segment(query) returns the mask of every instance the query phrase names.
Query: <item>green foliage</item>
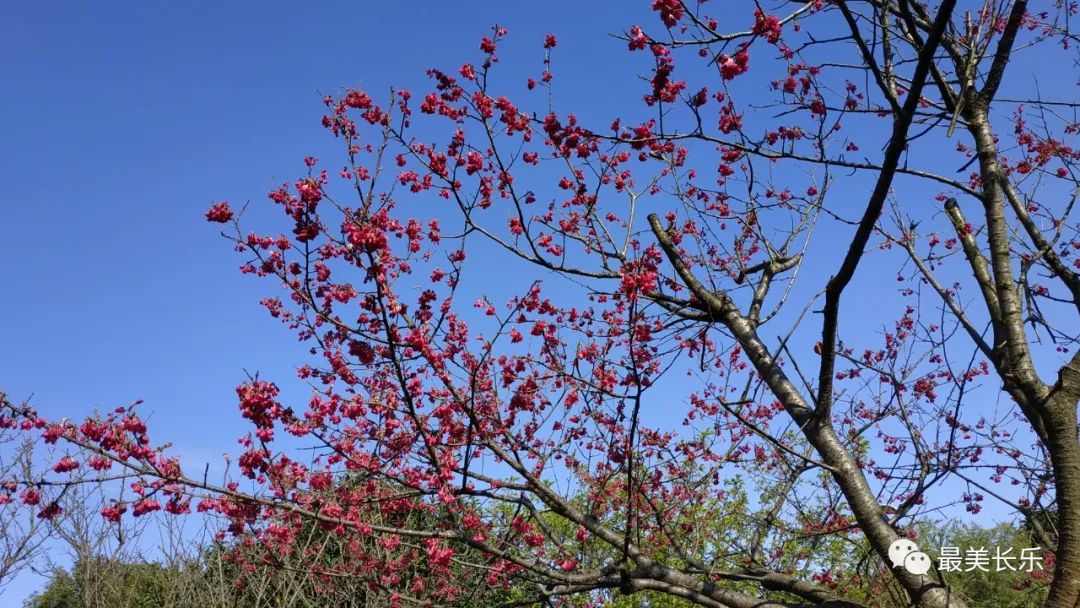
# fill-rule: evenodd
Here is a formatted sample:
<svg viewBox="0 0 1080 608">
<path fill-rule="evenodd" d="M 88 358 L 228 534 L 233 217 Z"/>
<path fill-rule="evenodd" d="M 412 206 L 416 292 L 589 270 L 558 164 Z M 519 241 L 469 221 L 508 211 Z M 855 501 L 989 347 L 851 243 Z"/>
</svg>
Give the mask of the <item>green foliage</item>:
<svg viewBox="0 0 1080 608">
<path fill-rule="evenodd" d="M 53 572 L 48 584 L 44 590 L 33 594 L 23 604 L 24 608 L 75 608 L 83 605 L 79 598 L 80 590 L 72 574 L 62 569 L 59 569 Z"/>
<path fill-rule="evenodd" d="M 985 527 L 972 523 L 945 522 L 920 524 L 916 540 L 921 549 L 931 555 L 936 569 L 939 565 L 941 547 L 957 547 L 961 558 L 962 572 L 939 572 L 952 594 L 965 602 L 969 608 L 1040 608 L 1046 598 L 1049 570 L 1030 572 L 1005 569 L 997 572 L 993 562 L 995 548 L 1004 553 L 1011 547 L 1013 556 L 1020 555 L 1021 549 L 1037 547 L 1028 528 L 1008 523 Z M 846 566 L 842 557 L 837 563 L 838 567 L 830 572 L 847 598 L 874 608 L 909 608 L 909 601 L 884 564 L 861 541 L 846 552 Z M 968 565 L 965 556 L 968 549 L 986 548 L 990 557 L 989 571 L 974 569 L 967 571 Z"/>
<path fill-rule="evenodd" d="M 972 608 L 1036 608 L 1042 605 L 1046 596 L 1048 571 L 1025 572 L 1006 569 L 998 573 L 992 562 L 988 573 L 977 569 L 967 572 L 951 572 L 943 573 L 946 584 Z M 959 547 L 962 554 L 968 548 L 987 548 L 993 557 L 995 547 L 1004 552 L 1011 547 L 1013 556 L 1019 555 L 1022 549 L 1037 546 L 1028 530 L 1005 523 L 989 528 L 983 528 L 973 524 L 964 525 L 954 523 L 938 528 L 927 540 L 933 547 L 948 546 Z"/>
<path fill-rule="evenodd" d="M 108 607 L 141 608 L 158 608 L 168 603 L 170 580 L 175 575 L 162 565 L 153 563 L 128 563 L 98 559 L 79 561 L 70 571 L 56 570 L 45 590 L 30 597 L 24 604 L 24 608 L 104 608 Z"/>
</svg>

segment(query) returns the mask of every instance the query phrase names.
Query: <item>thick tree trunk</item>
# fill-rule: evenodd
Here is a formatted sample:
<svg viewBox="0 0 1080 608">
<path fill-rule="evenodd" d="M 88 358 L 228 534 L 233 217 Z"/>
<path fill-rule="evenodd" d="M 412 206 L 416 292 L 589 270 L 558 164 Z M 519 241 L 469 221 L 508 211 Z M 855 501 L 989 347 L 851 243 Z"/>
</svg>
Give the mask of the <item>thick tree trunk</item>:
<svg viewBox="0 0 1080 608">
<path fill-rule="evenodd" d="M 1054 576 L 1046 603 L 1046 608 L 1077 608 L 1080 604 L 1080 446 L 1077 423 L 1077 404 L 1080 399 L 1080 352 L 1060 370 L 1057 383 L 1051 388 L 1040 379 L 1034 365 L 1025 331 L 1022 306 L 1013 267 L 1014 260 L 1005 213 L 1004 172 L 998 158 L 998 150 L 990 123 L 986 100 L 973 91 L 967 100 L 969 110 L 966 114 L 969 131 L 975 140 L 983 189 L 983 201 L 992 273 L 992 286 L 997 307 L 988 305 L 994 324 L 994 363 L 1006 389 L 1018 404 L 1049 453 L 1055 482 L 1058 530 Z"/>
<path fill-rule="evenodd" d="M 1078 439 L 1077 405 L 1080 400 L 1080 352 L 1063 368 L 1046 407 L 1047 447 L 1051 457 L 1056 487 L 1058 532 L 1058 542 L 1053 580 L 1046 604 L 1046 608 L 1075 608 L 1080 605 L 1080 443 Z"/>
</svg>

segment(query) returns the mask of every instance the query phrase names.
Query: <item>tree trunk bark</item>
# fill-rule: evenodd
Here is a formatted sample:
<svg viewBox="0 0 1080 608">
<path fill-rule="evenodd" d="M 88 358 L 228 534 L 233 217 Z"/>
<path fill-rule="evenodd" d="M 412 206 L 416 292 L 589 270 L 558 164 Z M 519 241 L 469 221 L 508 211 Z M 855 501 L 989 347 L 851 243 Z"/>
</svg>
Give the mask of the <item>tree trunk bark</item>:
<svg viewBox="0 0 1080 608">
<path fill-rule="evenodd" d="M 1051 458 L 1056 487 L 1058 534 L 1054 576 L 1046 603 L 1046 608 L 1075 608 L 1080 605 L 1080 442 L 1078 438 L 1077 404 L 1080 400 L 1080 351 L 1062 368 L 1047 404 L 1045 417 L 1048 437 L 1047 446 Z"/>
</svg>

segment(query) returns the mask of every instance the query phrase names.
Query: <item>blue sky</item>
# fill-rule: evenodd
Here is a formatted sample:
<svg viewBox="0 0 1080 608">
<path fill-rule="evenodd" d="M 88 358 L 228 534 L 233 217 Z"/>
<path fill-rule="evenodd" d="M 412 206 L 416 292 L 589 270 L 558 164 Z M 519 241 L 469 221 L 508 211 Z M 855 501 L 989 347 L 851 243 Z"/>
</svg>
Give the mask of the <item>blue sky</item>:
<svg viewBox="0 0 1080 608">
<path fill-rule="evenodd" d="M 7 266 L 0 338 L 5 344 L 3 384 L 14 397 L 30 396 L 43 412 L 66 412 L 145 398 L 159 423 L 186 440 L 187 433 L 207 443 L 236 434 L 233 389 L 245 368 L 271 376 L 290 375 L 298 351 L 291 335 L 266 317 L 257 303 L 271 286 L 238 276 L 239 259 L 201 215 L 214 199 L 263 204 L 267 190 L 300 174 L 304 155 L 339 156 L 338 144 L 318 124 L 324 110 L 318 93 L 359 85 L 376 92 L 397 85 L 420 87 L 426 67 L 475 59 L 477 43 L 495 21 L 512 29 L 505 71 L 523 74 L 511 61 L 531 62 L 530 73 L 538 73 L 544 32 L 559 31 L 577 64 L 564 69 L 567 86 L 603 90 L 598 63 L 606 56 L 623 56 L 622 45 L 608 37 L 573 36 L 591 28 L 579 19 L 564 20 L 573 3 L 543 11 L 520 11 L 511 3 L 440 4 L 342 3 L 331 5 L 151 2 L 117 6 L 16 7 L 3 26 L 1 68 L 11 83 L 0 94 L 0 128 L 6 134 L 0 165 L 6 186 L 6 235 L 0 247 Z M 605 32 L 626 23 L 626 13 L 604 19 Z M 586 103 L 602 103 L 602 96 L 582 95 Z"/>
<path fill-rule="evenodd" d="M 6 197 L 0 253 L 6 265 L 0 311 L 0 385 L 15 399 L 29 398 L 47 415 L 75 415 L 144 398 L 159 438 L 173 440 L 184 457 L 201 461 L 217 459 L 245 428 L 237 415 L 233 390 L 248 370 L 279 381 L 288 396 L 303 393 L 289 381 L 303 352 L 290 332 L 266 316 L 258 301 L 272 286 L 238 276 L 239 259 L 201 215 L 213 200 L 263 204 L 267 190 L 300 174 L 304 155 L 340 158 L 339 145 L 318 124 L 323 111 L 319 95 L 358 85 L 375 94 L 397 84 L 420 90 L 426 67 L 456 68 L 463 61 L 477 61 L 477 43 L 494 22 L 509 28 L 511 35 L 501 51 L 502 73 L 523 79 L 540 71 L 542 37 L 550 31 L 560 36 L 555 68 L 558 86 L 575 93 L 561 108 L 610 120 L 627 93 L 637 100 L 644 88 L 633 76 L 634 68 L 611 70 L 612 63 L 626 60 L 625 44 L 606 36 L 634 23 L 657 24 L 646 2 L 311 3 L 244 2 L 11 4 L 0 27 L 0 70 L 6 77 L 0 92 L 0 172 Z M 9 589 L 4 601 L 18 601 L 37 583 L 23 579 Z M 891 282 L 892 275 L 864 276 L 860 280 Z M 731 27 L 749 26 L 747 9 Z"/>
</svg>

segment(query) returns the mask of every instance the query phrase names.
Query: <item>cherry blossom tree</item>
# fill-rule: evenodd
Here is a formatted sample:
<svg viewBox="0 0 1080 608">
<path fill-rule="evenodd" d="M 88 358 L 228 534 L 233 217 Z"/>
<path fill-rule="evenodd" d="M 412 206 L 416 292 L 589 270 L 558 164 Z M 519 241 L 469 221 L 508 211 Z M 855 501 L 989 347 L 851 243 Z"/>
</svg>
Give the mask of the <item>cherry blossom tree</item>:
<svg viewBox="0 0 1080 608">
<path fill-rule="evenodd" d="M 20 492 L 16 479 L 37 478 L 42 475 L 37 469 L 32 438 L 21 436 L 15 429 L 0 429 L 0 482 L 3 486 L 0 490 L 0 594 L 7 584 L 32 565 L 45 551 L 48 538 L 48 523 L 36 517 L 23 506 L 28 501 L 33 502 L 35 495 L 31 488 L 22 488 L 26 493 Z M 0 391 L 0 400 L 6 399 Z"/>
<path fill-rule="evenodd" d="M 1075 345 L 1080 307 L 1080 234 L 1072 212 L 1079 186 L 1076 105 L 1063 92 L 1078 76 L 1061 72 L 1048 98 L 1031 84 L 1033 52 L 1047 65 L 1074 68 L 1074 3 L 1062 1 L 847 0 L 761 3 L 652 0 L 656 21 L 623 30 L 627 78 L 643 72 L 641 94 L 595 125 L 573 113 L 573 92 L 559 90 L 556 35 L 543 40 L 536 74 L 506 75 L 498 69 L 506 29 L 495 27 L 469 62 L 431 68 L 428 90 L 348 91 L 325 99 L 323 124 L 344 147 L 342 160 L 306 159 L 302 176 L 269 192 L 288 229 L 249 233 L 243 212 L 222 201 L 205 214 L 245 257 L 242 273 L 270 279 L 283 291 L 262 301 L 271 315 L 298 333 L 314 357 L 298 370 L 312 390 L 308 404 L 284 404 L 275 383 L 255 376 L 236 389 L 241 414 L 253 427 L 236 462 L 244 479 L 211 484 L 152 443 L 136 407 L 76 424 L 43 420 L 30 407 L 9 403 L 2 423 L 92 452 L 88 459 L 57 462 L 55 470 L 120 468 L 139 477 L 134 496 L 105 508 L 105 518 L 197 511 L 225 516 L 235 531 L 285 554 L 300 530 L 314 522 L 349 540 L 353 553 L 334 575 L 360 577 L 384 592 L 386 605 L 464 605 L 468 588 L 449 576 L 451 569 L 478 572 L 486 585 L 515 590 L 513 603 L 598 606 L 637 593 L 713 608 L 881 605 L 868 585 L 886 580 L 920 607 L 964 607 L 934 570 L 919 576 L 888 561 L 890 544 L 915 535 L 919 522 L 992 507 L 1028 521 L 1048 571 L 1047 608 L 1074 608 L 1080 601 L 1080 355 Z M 406 585 L 392 579 L 413 561 L 431 575 Z M 838 547 L 859 565 L 832 561 Z"/>
</svg>

